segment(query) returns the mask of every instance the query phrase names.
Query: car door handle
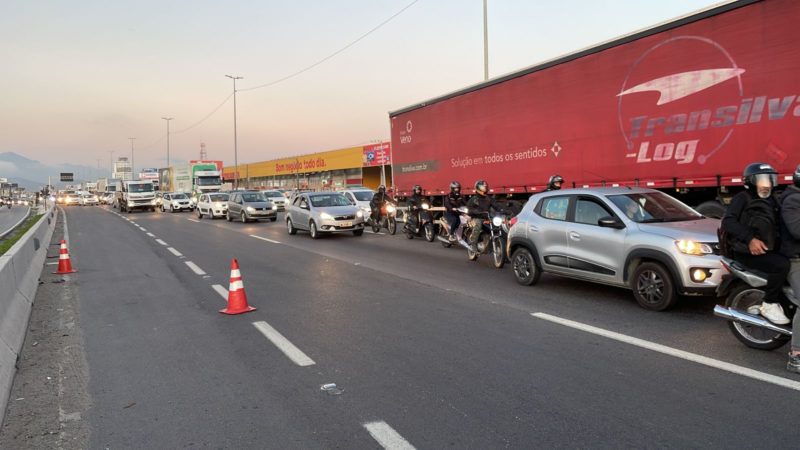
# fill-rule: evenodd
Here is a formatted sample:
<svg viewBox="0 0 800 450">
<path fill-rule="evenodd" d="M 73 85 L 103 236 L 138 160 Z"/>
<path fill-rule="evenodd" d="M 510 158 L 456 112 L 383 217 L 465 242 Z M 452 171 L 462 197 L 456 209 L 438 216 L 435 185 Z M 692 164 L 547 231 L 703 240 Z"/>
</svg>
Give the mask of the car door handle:
<svg viewBox="0 0 800 450">
<path fill-rule="evenodd" d="M 572 231 L 569 233 L 570 238 L 579 242 L 581 237 L 579 233 Z"/>
<path fill-rule="evenodd" d="M 536 232 L 540 231 L 539 230 L 539 227 L 535 225 L 529 225 L 528 227 L 529 231 Z"/>
</svg>

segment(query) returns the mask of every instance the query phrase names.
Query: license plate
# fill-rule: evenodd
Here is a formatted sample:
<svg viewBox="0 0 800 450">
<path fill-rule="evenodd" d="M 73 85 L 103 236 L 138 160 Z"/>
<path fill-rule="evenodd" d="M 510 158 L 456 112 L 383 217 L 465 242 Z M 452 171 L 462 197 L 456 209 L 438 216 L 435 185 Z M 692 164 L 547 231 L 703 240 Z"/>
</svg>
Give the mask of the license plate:
<svg viewBox="0 0 800 450">
<path fill-rule="evenodd" d="M 349 227 L 353 226 L 353 222 L 351 221 L 347 221 L 343 222 L 339 222 L 339 226 L 344 227 Z"/>
</svg>

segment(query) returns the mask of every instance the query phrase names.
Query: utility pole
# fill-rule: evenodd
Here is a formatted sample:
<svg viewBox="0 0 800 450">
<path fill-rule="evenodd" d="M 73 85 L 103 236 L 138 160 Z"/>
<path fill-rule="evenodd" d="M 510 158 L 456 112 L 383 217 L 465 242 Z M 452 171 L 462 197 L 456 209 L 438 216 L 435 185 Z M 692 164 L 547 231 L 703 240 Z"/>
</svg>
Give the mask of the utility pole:
<svg viewBox="0 0 800 450">
<path fill-rule="evenodd" d="M 487 0 L 483 0 L 483 15 L 484 37 L 484 81 L 488 80 L 488 44 L 488 32 L 487 9 Z"/>
<path fill-rule="evenodd" d="M 131 181 L 135 180 L 134 173 L 134 143 L 135 137 L 130 137 L 128 138 L 131 142 Z"/>
<path fill-rule="evenodd" d="M 236 80 L 244 78 L 240 76 L 224 75 L 233 80 L 233 88 L 234 110 L 234 140 L 235 162 L 234 189 L 238 189 L 239 183 L 238 160 L 238 153 L 237 130 L 237 118 L 236 95 Z"/>
<path fill-rule="evenodd" d="M 170 167 L 170 125 L 170 121 L 174 119 L 171 117 L 162 117 L 162 119 L 166 121 L 167 125 L 167 162 L 166 167 Z"/>
<path fill-rule="evenodd" d="M 108 151 L 110 155 L 110 162 L 111 178 L 113 178 L 114 169 L 113 158 L 114 152 L 115 151 L 112 150 Z"/>
</svg>

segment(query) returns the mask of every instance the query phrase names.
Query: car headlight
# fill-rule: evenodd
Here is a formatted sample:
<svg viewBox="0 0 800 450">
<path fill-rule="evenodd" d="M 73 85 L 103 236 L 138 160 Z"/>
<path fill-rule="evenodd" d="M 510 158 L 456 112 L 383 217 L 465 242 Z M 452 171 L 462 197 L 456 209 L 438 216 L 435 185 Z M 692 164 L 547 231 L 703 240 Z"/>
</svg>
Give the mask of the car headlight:
<svg viewBox="0 0 800 450">
<path fill-rule="evenodd" d="M 395 207 L 391 205 L 387 205 L 386 208 L 386 212 L 389 213 L 394 213 L 395 211 Z"/>
<path fill-rule="evenodd" d="M 253 213 L 251 212 L 255 212 L 255 209 L 252 207 L 249 206 L 247 207 L 246 208 L 247 211 Z"/>
<path fill-rule="evenodd" d="M 334 219 L 333 216 L 325 212 L 322 212 L 320 215 L 321 219 L 326 220 L 332 220 Z"/>
<path fill-rule="evenodd" d="M 707 244 L 698 242 L 691 240 L 679 240 L 674 242 L 681 253 L 698 256 L 702 256 L 708 254 L 712 254 L 713 252 L 712 248 Z"/>
<path fill-rule="evenodd" d="M 273 204 L 272 209 L 273 210 L 277 211 L 278 207 L 277 204 Z"/>
<path fill-rule="evenodd" d="M 216 208 L 220 208 L 222 207 L 222 203 L 220 202 L 215 202 L 214 205 Z"/>
<path fill-rule="evenodd" d="M 157 205 L 157 203 L 156 199 L 152 199 L 150 203 L 153 205 Z"/>
<path fill-rule="evenodd" d="M 133 207 L 134 205 L 134 203 L 130 201 L 126 204 L 130 207 Z"/>
<path fill-rule="evenodd" d="M 499 227 L 503 224 L 503 220 L 502 217 L 496 216 L 492 218 L 492 223 L 495 227 Z"/>
<path fill-rule="evenodd" d="M 360 218 L 362 218 L 364 216 L 364 212 L 361 210 L 359 210 L 356 212 L 356 216 Z"/>
</svg>

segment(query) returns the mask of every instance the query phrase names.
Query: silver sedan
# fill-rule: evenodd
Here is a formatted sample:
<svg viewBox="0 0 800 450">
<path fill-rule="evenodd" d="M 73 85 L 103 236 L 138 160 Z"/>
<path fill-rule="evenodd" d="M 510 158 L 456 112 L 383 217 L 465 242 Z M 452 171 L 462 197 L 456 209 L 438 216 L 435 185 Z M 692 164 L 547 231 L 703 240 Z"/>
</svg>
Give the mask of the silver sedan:
<svg viewBox="0 0 800 450">
<path fill-rule="evenodd" d="M 286 223 L 289 234 L 294 235 L 299 230 L 307 230 L 313 239 L 317 239 L 321 234 L 351 232 L 356 236 L 361 236 L 364 231 L 364 214 L 362 210 L 353 204 L 341 193 L 329 192 L 310 192 L 300 194 L 294 198 L 291 205 L 287 208 Z"/>
</svg>

